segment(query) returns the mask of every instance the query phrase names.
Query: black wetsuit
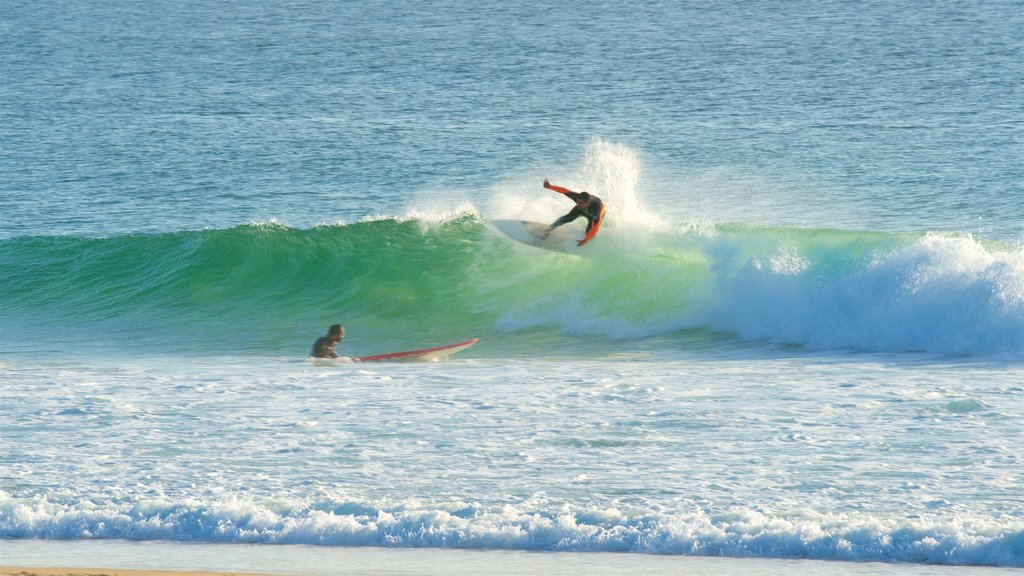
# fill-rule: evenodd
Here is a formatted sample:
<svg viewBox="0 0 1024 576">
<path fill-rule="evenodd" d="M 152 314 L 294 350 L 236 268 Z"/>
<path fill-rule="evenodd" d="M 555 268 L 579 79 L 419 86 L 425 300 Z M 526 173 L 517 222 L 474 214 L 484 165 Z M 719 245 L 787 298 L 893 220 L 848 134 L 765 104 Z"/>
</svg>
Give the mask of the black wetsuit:
<svg viewBox="0 0 1024 576">
<path fill-rule="evenodd" d="M 313 346 L 311 353 L 311 357 L 322 358 L 338 358 L 335 348 L 337 343 L 333 341 L 331 336 L 324 336 L 317 339 Z"/>
<path fill-rule="evenodd" d="M 592 227 L 599 222 L 603 208 L 603 203 L 597 196 L 590 195 L 591 202 L 586 208 L 582 208 L 575 206 L 571 211 L 554 222 L 551 226 L 552 229 L 563 225 L 578 219 L 581 216 L 587 217 L 588 223 L 586 230 L 588 233 Z M 568 192 L 564 194 L 575 202 L 579 197 L 581 193 L 572 192 Z"/>
</svg>

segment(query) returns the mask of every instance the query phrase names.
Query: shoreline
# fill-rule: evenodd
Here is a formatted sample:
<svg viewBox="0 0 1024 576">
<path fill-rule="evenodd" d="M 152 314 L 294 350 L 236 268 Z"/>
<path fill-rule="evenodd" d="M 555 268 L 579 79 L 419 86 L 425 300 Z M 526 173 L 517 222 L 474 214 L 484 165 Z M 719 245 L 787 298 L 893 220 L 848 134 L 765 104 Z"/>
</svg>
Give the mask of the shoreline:
<svg viewBox="0 0 1024 576">
<path fill-rule="evenodd" d="M 64 567 L 56 568 L 42 568 L 34 566 L 0 566 L 0 576 L 271 576 L 254 572 L 235 572 L 231 571 L 225 572 L 205 572 L 170 570 L 132 570 L 105 568 L 68 568 Z"/>
<path fill-rule="evenodd" d="M 826 560 L 659 555 L 620 552 L 545 552 L 424 548 L 345 547 L 297 545 L 226 544 L 109 540 L 0 540 L 0 576 L 422 576 L 557 574 L 564 576 L 786 576 L 809 572 L 821 576 L 897 575 L 950 576 L 1020 574 L 1019 568 L 939 565 Z"/>
</svg>

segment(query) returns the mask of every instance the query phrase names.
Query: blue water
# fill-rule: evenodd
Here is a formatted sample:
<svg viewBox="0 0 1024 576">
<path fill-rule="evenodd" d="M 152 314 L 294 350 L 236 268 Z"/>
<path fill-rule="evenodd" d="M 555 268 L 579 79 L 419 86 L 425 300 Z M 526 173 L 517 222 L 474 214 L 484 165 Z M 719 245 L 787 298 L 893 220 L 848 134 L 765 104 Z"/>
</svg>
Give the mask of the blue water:
<svg viewBox="0 0 1024 576">
<path fill-rule="evenodd" d="M 518 2 L 391 2 L 372 8 L 348 2 L 13 2 L 6 2 L 0 24 L 0 380 L 5 415 L 0 483 L 0 538 L 100 539 L 609 552 L 1024 566 L 1023 428 L 1024 424 L 1024 13 L 1019 2 L 926 4 L 903 2 L 589 3 L 545 6 Z M 610 209 L 600 234 L 575 256 L 515 244 L 488 225 L 496 219 L 554 220 L 572 205 L 539 185 L 544 179 L 602 197 Z M 342 354 L 372 354 L 481 337 L 481 343 L 447 362 L 423 365 L 312 363 L 303 358 L 313 340 L 335 321 L 349 328 Z"/>
</svg>

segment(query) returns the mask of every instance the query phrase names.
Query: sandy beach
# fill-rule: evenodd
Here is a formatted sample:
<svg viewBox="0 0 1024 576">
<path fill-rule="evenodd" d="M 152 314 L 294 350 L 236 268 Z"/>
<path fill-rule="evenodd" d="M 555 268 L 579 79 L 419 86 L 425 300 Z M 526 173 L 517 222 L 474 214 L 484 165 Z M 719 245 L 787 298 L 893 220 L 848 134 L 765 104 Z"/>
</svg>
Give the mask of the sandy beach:
<svg viewBox="0 0 1024 576">
<path fill-rule="evenodd" d="M 0 568 L 0 576 L 261 576 L 248 572 L 180 572 L 172 570 L 114 570 L 107 568 L 49 568 L 27 567 L 14 567 L 12 568 Z"/>
</svg>

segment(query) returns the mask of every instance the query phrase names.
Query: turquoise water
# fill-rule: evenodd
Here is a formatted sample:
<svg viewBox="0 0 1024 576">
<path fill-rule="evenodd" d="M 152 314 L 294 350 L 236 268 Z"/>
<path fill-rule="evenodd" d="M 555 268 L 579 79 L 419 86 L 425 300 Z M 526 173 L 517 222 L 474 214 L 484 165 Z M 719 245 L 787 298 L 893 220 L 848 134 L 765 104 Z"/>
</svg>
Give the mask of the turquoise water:
<svg viewBox="0 0 1024 576">
<path fill-rule="evenodd" d="M 1021 359 L 1024 343 L 1021 273 L 1024 263 L 1018 248 L 967 236 L 723 225 L 704 230 L 633 228 L 610 223 L 598 243 L 570 256 L 519 245 L 489 227 L 483 216 L 464 215 L 436 222 L 387 219 L 298 230 L 279 225 L 244 225 L 229 229 L 96 238 L 70 236 L 24 237 L 2 240 L 0 298 L 10 352 L 32 352 L 56 325 L 80 354 L 303 354 L 311 334 L 322 331 L 323 319 L 341 318 L 349 323 L 353 354 L 468 336 L 483 337 L 478 353 L 491 358 L 538 351 L 534 342 L 541 338 L 549 351 L 586 357 L 614 350 L 707 349 L 738 342 L 801 346 L 809 350 L 933 353 Z"/>
<path fill-rule="evenodd" d="M 532 3 L 392 2 L 376 7 L 324 2 L 14 2 L 0 20 L 0 371 L 5 409 L 0 537 L 576 551 L 1024 566 L 1024 507 L 1020 487 L 1024 338 L 1024 47 L 1020 3 L 799 2 L 536 5 Z M 489 222 L 510 218 L 551 221 L 572 205 L 540 186 L 543 179 L 599 195 L 610 208 L 600 234 L 576 255 L 537 250 L 506 239 Z M 481 338 L 480 343 L 446 363 L 408 366 L 307 362 L 310 343 L 335 321 L 348 326 L 342 354 L 358 356 Z"/>
</svg>

